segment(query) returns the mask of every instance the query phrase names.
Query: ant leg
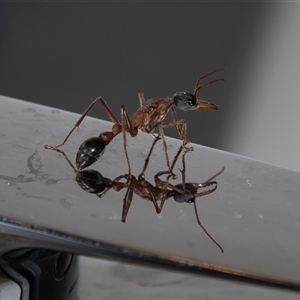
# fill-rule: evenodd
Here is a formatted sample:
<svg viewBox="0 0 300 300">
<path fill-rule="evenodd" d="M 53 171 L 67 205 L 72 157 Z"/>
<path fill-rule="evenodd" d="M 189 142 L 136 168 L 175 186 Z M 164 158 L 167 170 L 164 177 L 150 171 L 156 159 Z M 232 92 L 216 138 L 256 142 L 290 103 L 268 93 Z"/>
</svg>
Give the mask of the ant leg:
<svg viewBox="0 0 300 300">
<path fill-rule="evenodd" d="M 159 123 L 155 125 L 146 132 L 148 133 L 153 132 L 158 126 L 158 128 L 162 127 L 163 128 L 176 127 L 177 130 L 180 138 L 182 141 L 183 147 L 189 151 L 193 151 L 193 147 L 186 147 L 186 146 L 189 142 L 190 141 L 186 139 L 186 135 L 187 129 L 186 120 L 184 119 L 177 120 L 177 116 L 173 116 L 175 117 L 175 121 L 166 123 Z M 179 124 L 183 126 L 180 128 Z M 163 136 L 162 138 L 164 138 Z"/>
<path fill-rule="evenodd" d="M 171 168 L 168 154 L 167 144 L 166 142 L 164 133 L 163 128 L 160 124 L 158 127 L 159 129 L 160 135 L 162 139 L 165 155 L 167 167 L 169 171 L 170 175 L 174 180 L 175 178 L 176 180 L 177 176 L 173 171 Z"/>
<path fill-rule="evenodd" d="M 176 155 L 174 157 L 173 161 L 171 165 L 171 167 L 172 171 L 174 167 L 183 149 L 183 146 L 181 145 L 178 150 Z M 168 177 L 169 179 L 169 176 Z"/>
<path fill-rule="evenodd" d="M 100 102 L 103 106 L 111 120 L 114 124 L 120 124 L 120 123 L 109 107 L 106 103 L 102 97 L 98 97 L 91 103 L 78 120 L 70 131 L 65 138 L 60 144 L 54 146 L 46 144 L 48 145 L 43 146 L 46 148 L 45 149 L 55 150 L 60 147 L 64 145 L 67 141 L 71 135 L 74 131 L 74 130 L 79 128 L 79 126 L 88 113 L 89 113 L 96 104 L 96 103 Z"/>
<path fill-rule="evenodd" d="M 164 190 L 163 197 L 161 201 L 160 205 L 158 208 L 157 202 L 154 196 L 152 195 L 151 194 L 152 200 L 152 201 L 156 209 L 156 212 L 159 214 L 162 210 L 166 199 L 168 199 L 168 198 L 167 194 L 169 190 L 166 188 L 170 188 L 172 191 L 177 192 L 184 195 L 184 191 L 169 183 L 169 179 L 171 175 L 169 171 L 162 171 L 157 173 L 154 177 L 156 187 Z M 183 146 L 180 146 L 176 155 L 175 156 L 171 165 L 171 169 L 172 171 L 183 149 Z M 166 181 L 161 180 L 159 177 L 166 174 L 169 174 Z M 185 153 L 187 152 L 189 151 L 185 151 Z"/>
<path fill-rule="evenodd" d="M 113 123 L 116 124 L 120 124 L 119 120 L 117 118 L 110 108 L 101 96 L 100 98 L 98 98 L 101 103 L 103 106 L 106 112 L 110 118 Z"/>
<path fill-rule="evenodd" d="M 163 181 L 158 178 L 160 175 L 158 174 L 160 173 L 156 174 L 156 187 L 164 190 L 161 201 L 160 206 L 158 206 L 157 200 L 153 194 L 151 192 L 151 200 L 153 203 L 155 207 L 157 214 L 161 213 L 162 210 L 165 202 L 169 197 L 170 199 L 170 194 L 171 192 L 173 196 L 173 192 L 183 193 L 183 191 L 175 186 L 166 181 Z M 171 191 L 167 189 L 168 188 L 172 189 L 171 190 Z"/>
<path fill-rule="evenodd" d="M 126 158 L 126 159 L 128 166 L 128 174 L 130 178 L 131 173 L 131 169 L 129 157 L 127 149 L 126 137 L 126 133 L 125 128 L 126 130 L 125 126 L 129 123 L 125 124 L 125 121 L 127 121 L 126 116 L 126 111 L 125 106 L 122 105 L 121 108 L 122 125 L 123 143 L 124 150 Z"/>
<path fill-rule="evenodd" d="M 191 141 L 188 141 L 186 137 L 187 133 L 187 124 L 185 120 L 183 118 L 183 122 L 182 120 L 178 120 L 177 114 L 173 106 L 171 108 L 171 112 L 174 124 L 175 123 L 176 123 L 175 125 L 178 132 L 180 138 L 183 142 L 183 144 L 184 148 L 190 150 L 188 151 L 193 151 L 193 147 L 186 147 L 186 145 Z M 181 124 L 183 126 L 178 126 Z"/>
<path fill-rule="evenodd" d="M 181 120 L 176 120 L 175 122 L 169 123 L 159 123 L 155 125 L 151 128 L 150 127 L 149 132 L 154 131 L 156 127 L 158 127 L 163 144 L 166 160 L 167 166 L 169 171 L 169 175 L 174 179 L 178 178 L 177 177 L 177 175 L 173 172 L 173 168 L 171 168 L 169 159 L 168 154 L 167 144 L 166 142 L 164 133 L 163 128 L 166 127 L 171 127 L 176 126 L 177 129 L 178 124 L 185 123 L 185 120 L 183 119 Z"/>
<path fill-rule="evenodd" d="M 159 171 L 154 177 L 156 187 L 163 189 L 171 188 L 171 189 L 180 193 L 182 193 L 184 192 L 180 189 L 169 183 L 169 180 L 172 175 L 171 175 L 169 171 Z M 171 169 L 172 171 L 183 149 L 183 146 L 180 146 L 175 156 L 171 165 Z M 159 177 L 166 174 L 168 174 L 166 181 L 160 179 Z"/>
<path fill-rule="evenodd" d="M 121 107 L 121 116 L 123 120 L 123 123 L 125 123 L 126 131 L 128 131 L 132 137 L 133 137 L 137 136 L 138 132 L 138 130 L 137 128 L 132 126 L 131 120 L 129 115 L 127 111 L 125 106 L 123 104 Z"/>
<path fill-rule="evenodd" d="M 182 168 L 181 170 L 179 169 L 181 173 L 182 179 L 183 194 L 185 191 L 185 189 L 186 185 L 185 187 L 186 177 L 186 171 L 185 156 L 188 152 L 193 151 L 193 148 L 191 147 L 189 148 L 185 148 L 185 150 L 182 156 Z"/>
<path fill-rule="evenodd" d="M 148 134 L 154 132 L 156 128 L 158 128 L 160 137 L 161 137 L 165 154 L 166 162 L 168 170 L 168 172 L 173 179 L 177 179 L 177 175 L 173 172 L 171 167 L 169 158 L 168 153 L 167 145 L 163 129 L 165 127 L 173 127 L 176 125 L 173 123 L 157 123 L 146 131 Z M 176 122 L 178 123 L 182 123 L 186 121 L 184 120 L 180 120 Z"/>
<path fill-rule="evenodd" d="M 154 181 L 155 179 L 156 186 L 161 186 L 165 188 L 169 185 L 170 185 L 169 182 L 170 177 L 172 176 L 169 171 L 159 171 L 154 177 Z M 171 170 L 173 170 L 176 163 L 183 149 L 183 146 L 181 145 L 178 150 L 177 153 L 173 159 L 171 166 Z M 163 181 L 158 177 L 168 174 L 166 181 Z"/>
<path fill-rule="evenodd" d="M 144 93 L 141 92 L 139 93 L 138 94 L 140 105 L 140 107 L 144 106 L 144 105 L 146 101 L 144 97 Z"/>
<path fill-rule="evenodd" d="M 176 124 L 175 126 L 178 132 L 178 134 L 181 140 L 184 140 L 185 136 L 183 136 L 183 128 L 178 125 L 180 124 Z M 173 121 L 177 123 L 178 121 L 177 113 L 176 112 L 174 108 L 174 106 L 171 107 L 171 112 L 173 120 Z"/>
<path fill-rule="evenodd" d="M 74 131 L 74 130 L 78 128 L 80 124 L 86 116 L 91 110 L 99 100 L 99 98 L 97 98 L 91 103 L 78 120 L 75 124 L 71 130 L 67 135 L 63 141 L 59 144 L 55 146 L 48 145 L 48 144 L 44 146 L 46 148 L 44 149 L 58 150 L 56 149 L 64 145 L 69 138 L 70 136 Z"/>
<path fill-rule="evenodd" d="M 121 221 L 125 223 L 128 212 L 132 201 L 133 195 L 133 187 L 129 186 L 127 190 L 124 198 L 123 201 L 122 217 Z"/>
<path fill-rule="evenodd" d="M 186 172 L 185 157 L 185 156 L 187 152 L 188 151 L 185 151 L 182 156 L 182 168 L 181 170 L 179 169 L 181 173 L 182 181 L 182 188 L 184 193 L 185 191 L 185 185 L 186 179 L 185 181 L 186 177 L 185 179 Z"/>
<path fill-rule="evenodd" d="M 145 178 L 145 172 L 148 166 L 150 157 L 152 153 L 156 143 L 157 143 L 158 139 L 159 141 L 161 137 L 159 135 L 155 135 L 157 136 L 154 136 L 154 140 L 151 147 L 147 157 L 145 160 L 144 166 L 142 171 L 138 177 L 139 180 L 141 180 Z"/>
<path fill-rule="evenodd" d="M 74 166 L 68 157 L 63 150 L 57 149 L 53 149 L 53 150 L 58 152 L 63 155 L 63 156 L 74 171 L 76 173 L 78 172 L 77 168 Z"/>
<path fill-rule="evenodd" d="M 134 176 L 128 175 L 130 174 L 124 174 L 126 175 L 121 175 L 115 178 L 112 182 L 112 188 L 117 192 L 126 187 L 127 187 L 126 193 L 123 200 L 123 204 L 121 221 L 125 223 L 128 212 L 132 201 L 134 189 L 134 183 L 135 179 Z M 121 178 L 122 179 L 126 179 L 126 182 L 120 182 Z"/>
</svg>

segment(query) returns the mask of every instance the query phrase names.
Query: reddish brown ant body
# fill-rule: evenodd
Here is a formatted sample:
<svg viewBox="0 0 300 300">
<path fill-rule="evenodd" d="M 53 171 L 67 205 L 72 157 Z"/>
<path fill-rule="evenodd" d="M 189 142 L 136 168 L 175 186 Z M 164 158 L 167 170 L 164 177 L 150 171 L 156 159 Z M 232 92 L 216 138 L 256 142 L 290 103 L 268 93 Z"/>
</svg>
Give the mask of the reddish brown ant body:
<svg viewBox="0 0 300 300">
<path fill-rule="evenodd" d="M 157 128 L 162 138 L 168 171 L 173 178 L 177 177 L 172 171 L 170 165 L 167 150 L 167 145 L 165 140 L 163 128 L 170 127 L 176 127 L 180 138 L 183 142 L 185 149 L 188 142 L 186 138 L 186 122 L 184 119 L 178 120 L 174 106 L 185 111 L 189 110 L 208 109 L 212 109 L 216 110 L 219 108 L 214 104 L 204 100 L 197 99 L 197 92 L 204 87 L 219 81 L 225 81 L 221 78 L 213 80 L 201 85 L 199 84 L 201 80 L 215 73 L 225 70 L 225 68 L 221 68 L 198 78 L 193 93 L 187 92 L 176 92 L 172 98 L 166 97 L 162 97 L 151 99 L 146 101 L 142 93 L 139 93 L 140 107 L 130 118 L 124 105 L 121 106 L 121 114 L 122 122 L 121 124 L 102 97 L 97 98 L 93 101 L 75 124 L 71 130 L 60 144 L 54 146 L 50 145 L 45 145 L 46 149 L 56 150 L 65 144 L 75 129 L 78 128 L 85 117 L 96 103 L 100 102 L 103 106 L 108 115 L 113 123 L 111 131 L 103 132 L 97 137 L 90 138 L 82 143 L 77 153 L 76 160 L 76 165 L 78 169 L 86 168 L 98 160 L 103 153 L 104 149 L 113 139 L 117 135 L 123 131 L 128 132 L 133 138 L 137 135 L 139 130 L 144 132 L 153 134 Z M 173 122 L 162 123 L 170 110 L 173 118 Z M 124 148 L 126 146 L 124 139 Z"/>
<path fill-rule="evenodd" d="M 145 161 L 142 173 L 137 178 L 130 173 L 118 176 L 113 180 L 103 177 L 101 173 L 93 169 L 85 170 L 75 168 L 65 153 L 61 149 L 56 149 L 56 151 L 62 154 L 76 174 L 76 182 L 82 189 L 90 193 L 94 193 L 101 198 L 111 189 L 118 191 L 127 188 L 123 201 L 122 216 L 121 221 L 125 223 L 134 194 L 135 194 L 144 199 L 152 202 L 155 208 L 157 214 L 161 213 L 164 205 L 165 201 L 173 197 L 176 202 L 181 203 L 194 203 L 194 208 L 197 221 L 199 225 L 210 239 L 217 245 L 222 252 L 224 252 L 223 248 L 212 237 L 201 223 L 197 210 L 195 198 L 213 193 L 217 188 L 217 182 L 212 180 L 225 170 L 223 169 L 204 183 L 185 183 L 185 154 L 191 150 L 186 148 L 182 158 L 183 169 L 181 170 L 183 182 L 175 186 L 166 181 L 161 180 L 159 177 L 164 174 L 169 174 L 169 171 L 163 171 L 158 173 L 154 176 L 155 186 L 145 179 L 145 172 L 148 165 L 149 159 L 156 143 L 160 138 L 158 135 L 153 142 L 147 157 Z M 185 147 L 181 146 L 173 160 L 171 167 L 171 171 L 184 148 Z M 198 189 L 204 189 L 209 188 L 203 191 L 198 192 Z M 128 165 L 130 169 L 130 162 L 128 161 Z M 120 181 L 123 179 L 127 180 L 124 182 Z"/>
</svg>

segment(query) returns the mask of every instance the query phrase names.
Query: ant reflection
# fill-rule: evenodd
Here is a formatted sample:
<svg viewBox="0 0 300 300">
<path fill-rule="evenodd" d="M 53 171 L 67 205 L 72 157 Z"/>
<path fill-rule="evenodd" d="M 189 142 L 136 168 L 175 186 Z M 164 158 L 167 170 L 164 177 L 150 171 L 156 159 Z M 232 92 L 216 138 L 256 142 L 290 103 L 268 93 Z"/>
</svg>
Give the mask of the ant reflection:
<svg viewBox="0 0 300 300">
<path fill-rule="evenodd" d="M 189 92 L 177 92 L 171 97 L 161 97 L 145 100 L 143 93 L 139 93 L 140 108 L 130 117 L 124 105 L 121 106 L 121 123 L 109 107 L 102 97 L 96 98 L 88 107 L 61 143 L 57 145 L 45 145 L 45 149 L 57 150 L 65 144 L 75 129 L 78 129 L 82 121 L 95 105 L 100 102 L 104 108 L 113 123 L 111 131 L 103 132 L 97 137 L 93 137 L 88 139 L 82 143 L 78 150 L 76 160 L 76 168 L 83 169 L 89 166 L 99 159 L 103 153 L 104 149 L 117 135 L 123 131 L 128 132 L 133 137 L 137 136 L 139 130 L 149 134 L 153 134 L 157 128 L 162 139 L 168 171 L 173 178 L 178 177 L 173 172 L 169 160 L 166 142 L 163 129 L 170 127 L 176 127 L 178 133 L 184 147 L 189 142 L 186 137 L 186 123 L 185 119 L 178 119 L 174 106 L 175 107 L 184 111 L 203 109 L 209 109 L 218 110 L 218 106 L 205 100 L 197 99 L 197 94 L 199 90 L 215 82 L 224 81 L 221 77 L 200 85 L 200 81 L 214 74 L 227 69 L 222 67 L 199 78 L 196 82 L 193 93 Z M 173 121 L 171 122 L 163 122 L 170 109 Z M 192 152 L 192 147 L 188 149 Z M 124 141 L 124 148 L 126 147 Z"/>
<path fill-rule="evenodd" d="M 145 172 L 147 168 L 151 154 L 160 136 L 156 136 L 153 142 L 144 164 L 143 170 L 140 175 L 136 177 L 130 173 L 119 176 L 112 180 L 103 176 L 100 172 L 92 169 L 85 170 L 76 168 L 64 152 L 59 149 L 55 150 L 63 155 L 76 174 L 76 182 L 82 189 L 90 193 L 94 193 L 101 198 L 111 189 L 118 191 L 127 188 L 123 201 L 122 216 L 121 221 L 125 223 L 133 197 L 133 193 L 146 200 L 152 202 L 157 214 L 162 211 L 165 201 L 173 197 L 174 200 L 179 203 L 193 203 L 197 221 L 199 225 L 210 239 L 218 246 L 223 254 L 224 250 L 208 232 L 202 224 L 197 211 L 196 202 L 196 198 L 213 193 L 217 188 L 217 181 L 212 180 L 224 171 L 224 166 L 221 171 L 203 183 L 185 183 L 185 156 L 190 150 L 181 146 L 173 160 L 171 167 L 172 170 L 182 151 L 184 150 L 182 157 L 182 163 L 183 167 L 181 171 L 182 177 L 182 183 L 174 186 L 167 181 L 171 175 L 168 170 L 157 173 L 154 177 L 155 185 L 153 185 L 145 179 Z M 166 181 L 160 179 L 159 177 L 165 174 L 169 175 Z M 121 181 L 124 178 L 125 182 Z"/>
</svg>

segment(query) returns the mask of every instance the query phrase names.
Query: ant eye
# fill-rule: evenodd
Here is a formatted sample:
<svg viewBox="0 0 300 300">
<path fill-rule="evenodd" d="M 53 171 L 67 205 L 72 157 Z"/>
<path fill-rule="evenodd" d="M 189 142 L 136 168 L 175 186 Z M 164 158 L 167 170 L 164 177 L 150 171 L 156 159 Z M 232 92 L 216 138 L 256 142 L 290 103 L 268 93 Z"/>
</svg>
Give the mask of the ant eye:
<svg viewBox="0 0 300 300">
<path fill-rule="evenodd" d="M 191 93 L 187 92 L 178 92 L 173 95 L 173 97 L 174 103 L 176 107 L 182 110 L 188 110 L 196 106 L 197 103 L 196 100 L 195 96 Z"/>
<path fill-rule="evenodd" d="M 188 105 L 191 106 L 195 106 L 196 105 L 196 101 L 192 100 L 187 100 Z"/>
</svg>

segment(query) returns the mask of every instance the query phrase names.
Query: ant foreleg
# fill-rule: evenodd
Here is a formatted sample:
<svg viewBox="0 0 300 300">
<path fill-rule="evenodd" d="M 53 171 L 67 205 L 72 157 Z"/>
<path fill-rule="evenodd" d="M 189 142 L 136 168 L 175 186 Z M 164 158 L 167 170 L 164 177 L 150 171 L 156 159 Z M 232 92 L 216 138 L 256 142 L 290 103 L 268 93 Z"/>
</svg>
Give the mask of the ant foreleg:
<svg viewBox="0 0 300 300">
<path fill-rule="evenodd" d="M 173 105 L 171 108 L 171 113 L 173 120 L 176 124 L 175 126 L 177 130 L 179 136 L 181 140 L 182 140 L 186 139 L 186 125 L 184 130 L 183 128 L 183 125 L 187 123 L 185 122 L 182 123 L 182 127 L 178 126 L 181 124 L 177 124 L 178 120 L 177 114 Z"/>
<path fill-rule="evenodd" d="M 186 177 L 186 171 L 185 156 L 188 152 L 193 151 L 193 148 L 191 147 L 189 148 L 185 148 L 185 150 L 182 156 L 182 169 L 179 169 L 181 173 L 182 179 L 182 186 L 183 192 L 184 194 L 185 190 L 186 185 L 185 187 Z"/>
<path fill-rule="evenodd" d="M 158 126 L 161 138 L 162 138 L 163 145 L 165 154 L 166 162 L 168 169 L 169 172 L 173 179 L 176 179 L 177 177 L 177 176 L 173 171 L 171 168 L 169 159 L 168 152 L 167 144 L 165 138 L 164 132 L 162 126 L 160 126 L 162 125 Z"/>
<path fill-rule="evenodd" d="M 172 105 L 171 110 L 171 112 L 173 120 L 173 122 L 175 125 L 179 135 L 180 139 L 182 140 L 183 146 L 186 150 L 193 151 L 193 147 L 186 147 L 186 146 L 190 141 L 186 139 L 187 133 L 187 124 L 185 120 L 183 118 L 183 122 L 182 120 L 178 120 L 177 114 L 174 107 Z"/>
<path fill-rule="evenodd" d="M 154 140 L 151 147 L 149 152 L 145 160 L 144 166 L 142 171 L 138 177 L 139 181 L 140 180 L 145 178 L 145 175 L 144 174 L 148 166 L 150 157 L 152 153 L 156 143 L 158 143 L 156 142 L 162 138 L 158 135 L 154 135 L 153 133 L 154 139 Z"/>
<path fill-rule="evenodd" d="M 129 115 L 127 111 L 125 106 L 123 104 L 121 107 L 121 116 L 123 121 L 122 123 L 126 125 L 125 127 L 125 131 L 128 131 L 132 137 L 135 137 L 138 133 L 138 129 L 132 125 L 132 123 Z"/>
<path fill-rule="evenodd" d="M 172 175 L 169 171 L 160 171 L 154 176 L 155 182 L 157 186 L 161 183 L 159 182 L 164 182 L 160 179 L 159 178 L 160 176 L 168 174 L 167 178 L 165 182 L 169 182 L 169 180 Z M 176 163 L 183 149 L 183 146 L 180 146 L 176 154 L 173 159 L 171 166 L 171 170 L 173 170 Z"/>
</svg>

